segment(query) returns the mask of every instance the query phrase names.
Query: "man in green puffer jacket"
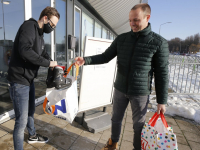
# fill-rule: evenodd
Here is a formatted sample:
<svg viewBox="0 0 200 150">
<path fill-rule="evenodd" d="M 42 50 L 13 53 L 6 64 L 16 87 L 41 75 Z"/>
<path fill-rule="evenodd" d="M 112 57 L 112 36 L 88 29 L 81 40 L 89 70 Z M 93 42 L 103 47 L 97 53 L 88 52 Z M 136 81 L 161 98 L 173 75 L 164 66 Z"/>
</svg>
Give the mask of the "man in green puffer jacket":
<svg viewBox="0 0 200 150">
<path fill-rule="evenodd" d="M 147 111 L 147 107 L 149 102 L 149 95 L 151 92 L 151 87 L 153 72 L 155 77 L 155 84 L 157 100 L 157 113 L 165 113 L 165 104 L 167 103 L 168 89 L 168 58 L 169 54 L 168 45 L 167 41 L 159 35 L 151 31 L 151 26 L 149 22 L 151 11 L 149 4 L 139 4 L 134 6 L 131 10 L 129 14 L 129 19 L 131 31 L 120 35 L 115 39 L 109 48 L 107 48 L 105 52 L 99 55 L 84 57 L 85 58 L 79 57 L 75 58 L 76 62 L 79 66 L 83 65 L 102 64 L 108 62 L 117 56 L 117 73 L 115 83 L 114 85 L 115 89 L 113 97 L 112 129 L 112 134 L 106 146 L 101 150 L 114 150 L 118 147 L 117 143 L 119 139 L 121 130 L 121 125 L 125 111 L 129 102 L 131 103 L 133 124 L 134 134 L 134 138 L 133 143 L 135 150 L 141 150 L 141 133 L 143 126 L 145 122 L 145 116 Z"/>
</svg>

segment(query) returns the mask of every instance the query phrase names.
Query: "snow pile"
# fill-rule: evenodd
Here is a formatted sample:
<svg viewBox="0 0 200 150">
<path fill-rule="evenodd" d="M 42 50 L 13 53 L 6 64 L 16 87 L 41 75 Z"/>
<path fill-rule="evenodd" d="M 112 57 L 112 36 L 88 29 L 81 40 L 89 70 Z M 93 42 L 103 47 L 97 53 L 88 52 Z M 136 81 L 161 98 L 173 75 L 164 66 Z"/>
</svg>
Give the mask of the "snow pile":
<svg viewBox="0 0 200 150">
<path fill-rule="evenodd" d="M 192 98 L 187 96 L 183 97 L 181 97 L 169 96 L 168 101 L 168 105 L 166 105 L 166 110 L 165 114 L 167 114 L 171 116 L 175 116 L 175 115 L 190 119 L 196 121 L 198 123 L 200 123 L 200 102 L 197 101 L 192 99 Z M 152 99 L 154 100 L 150 100 L 150 102 L 152 105 L 153 110 L 156 111 L 157 109 L 157 104 L 155 98 Z"/>
</svg>

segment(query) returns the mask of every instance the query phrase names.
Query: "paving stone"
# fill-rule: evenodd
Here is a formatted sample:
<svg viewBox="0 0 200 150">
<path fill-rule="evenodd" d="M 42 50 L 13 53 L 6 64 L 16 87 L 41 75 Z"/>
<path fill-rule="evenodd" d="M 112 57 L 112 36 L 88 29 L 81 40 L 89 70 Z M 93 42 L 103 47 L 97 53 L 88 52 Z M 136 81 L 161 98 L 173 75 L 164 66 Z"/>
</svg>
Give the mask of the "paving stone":
<svg viewBox="0 0 200 150">
<path fill-rule="evenodd" d="M 88 141 L 89 140 L 85 140 L 85 138 L 79 137 L 73 144 L 70 148 L 70 150 L 94 150 L 96 146 L 97 145 L 93 143 Z"/>
<path fill-rule="evenodd" d="M 125 117 L 122 122 L 122 125 L 125 125 L 125 120 L 126 122 Z"/>
<path fill-rule="evenodd" d="M 38 116 L 42 116 L 52 119 L 57 118 L 55 117 L 54 116 L 50 114 L 50 115 L 44 113 L 44 114 L 37 115 L 35 118 Z"/>
<path fill-rule="evenodd" d="M 199 130 L 200 130 L 200 125 L 196 125 Z"/>
<path fill-rule="evenodd" d="M 37 115 L 39 114 L 34 113 L 34 118 L 35 118 L 40 115 Z"/>
<path fill-rule="evenodd" d="M 147 118 L 151 118 L 155 113 L 156 112 L 147 112 L 146 115 Z"/>
<path fill-rule="evenodd" d="M 113 108 L 111 107 L 107 107 L 106 110 L 106 112 L 111 113 L 113 110 Z M 103 109 L 102 108 L 102 110 L 103 110 Z"/>
<path fill-rule="evenodd" d="M 68 135 L 61 132 L 59 132 L 59 135 L 53 138 L 50 142 L 66 150 L 70 148 L 70 146 L 73 146 L 71 145 L 75 142 L 75 138 L 72 137 Z"/>
<path fill-rule="evenodd" d="M 133 123 L 132 118 L 131 116 L 127 116 L 126 119 L 126 124 L 128 122 L 129 123 Z"/>
<path fill-rule="evenodd" d="M 131 142 L 122 140 L 121 147 L 120 145 L 120 150 L 133 150 L 134 146 L 133 148 L 133 143 Z"/>
<path fill-rule="evenodd" d="M 132 110 L 128 110 L 127 112 L 127 116 L 131 116 L 132 118 Z"/>
<path fill-rule="evenodd" d="M 14 146 L 13 143 L 13 135 L 9 133 L 4 136 L 0 138 L 0 140 L 4 146 L 6 144 L 8 146 L 14 147 L 12 146 Z M 0 145 L 0 147 L 1 147 L 1 146 Z"/>
<path fill-rule="evenodd" d="M 120 138 L 118 142 L 119 147 L 121 144 L 122 139 L 123 135 L 122 137 L 123 134 L 120 134 Z"/>
<path fill-rule="evenodd" d="M 44 126 L 52 120 L 51 118 L 46 117 L 42 115 L 40 115 L 36 117 L 34 121 L 35 123 L 36 124 L 42 127 Z"/>
<path fill-rule="evenodd" d="M 13 143 L 12 139 L 12 135 L 10 134 L 6 135 L 4 137 L 0 138 L 0 149 L 5 150 L 9 150 L 14 149 L 13 146 L 12 141 Z"/>
<path fill-rule="evenodd" d="M 127 131 L 125 130 L 123 134 L 122 140 L 126 141 L 133 142 L 133 137 L 134 133 L 129 131 Z"/>
<path fill-rule="evenodd" d="M 0 128 L 0 137 L 1 137 L 7 134 L 8 132 Z"/>
<path fill-rule="evenodd" d="M 188 141 L 190 146 L 192 149 L 193 150 L 199 150 L 200 148 L 200 143 L 197 143 L 192 141 Z"/>
<path fill-rule="evenodd" d="M 54 144 L 50 142 L 46 143 L 40 150 L 65 150 L 61 148 Z"/>
<path fill-rule="evenodd" d="M 107 141 L 105 140 L 100 139 L 97 144 L 95 148 L 95 150 L 100 150 L 106 145 Z"/>
<path fill-rule="evenodd" d="M 83 131 L 80 136 L 85 139 L 89 141 L 90 142 L 95 143 L 93 144 L 97 144 L 101 136 L 101 134 L 99 133 L 94 133 L 96 134 L 87 131 Z"/>
<path fill-rule="evenodd" d="M 195 134 L 195 133 L 184 131 L 183 130 L 184 136 L 185 136 L 187 140 L 196 142 L 200 143 L 200 135 Z"/>
<path fill-rule="evenodd" d="M 129 131 L 133 132 L 133 124 L 132 123 L 128 123 L 128 121 L 125 125 L 124 131 L 125 129 L 125 131 Z"/>
<path fill-rule="evenodd" d="M 67 126 L 67 124 L 70 124 L 66 121 L 58 118 L 55 118 L 55 117 L 48 123 L 58 127 L 63 128 Z"/>
<path fill-rule="evenodd" d="M 31 145 L 25 142 L 24 142 L 23 146 L 24 150 L 38 150 L 35 148 Z"/>
<path fill-rule="evenodd" d="M 77 127 L 73 126 L 69 124 L 63 129 L 62 129 L 61 133 L 62 132 L 66 134 L 75 138 L 77 138 L 83 131 L 83 130 Z"/>
<path fill-rule="evenodd" d="M 174 125 L 177 126 L 178 125 L 175 120 L 175 119 L 167 117 L 165 117 L 168 124 L 169 125 L 173 127 Z"/>
<path fill-rule="evenodd" d="M 181 130 L 182 130 L 195 133 L 196 134 L 200 134 L 200 130 L 194 125 L 186 121 L 181 120 L 177 120 L 177 122 Z"/>
<path fill-rule="evenodd" d="M 179 127 L 180 126 L 177 126 L 173 125 L 172 128 L 173 128 L 173 132 L 176 134 L 183 134 Z"/>
<path fill-rule="evenodd" d="M 101 141 L 102 140 L 108 141 L 109 138 L 111 138 L 111 131 L 109 130 L 105 130 L 102 135 L 101 137 Z"/>
<path fill-rule="evenodd" d="M 146 122 L 148 123 L 149 122 L 149 118 L 150 117 L 146 116 L 145 121 Z"/>
<path fill-rule="evenodd" d="M 178 145 L 180 143 L 181 144 L 188 145 L 188 144 L 183 134 L 176 134 L 177 141 Z"/>
<path fill-rule="evenodd" d="M 35 114 L 39 115 L 44 114 L 45 114 L 43 110 L 43 105 L 42 104 L 38 106 L 37 106 L 35 110 Z"/>
<path fill-rule="evenodd" d="M 3 150 L 14 150 L 14 148 L 8 145 L 7 144 L 0 141 L 0 148 Z"/>
<path fill-rule="evenodd" d="M 191 150 L 191 148 L 187 145 L 185 145 L 178 143 L 178 149 L 181 150 Z"/>
<path fill-rule="evenodd" d="M 16 121 L 12 119 L 8 121 L 1 124 L 0 123 L 0 128 L 1 128 L 10 133 L 12 133 L 14 129 L 15 122 Z"/>
<path fill-rule="evenodd" d="M 78 123 L 74 121 L 73 121 L 71 125 L 78 128 L 83 130 L 86 131 L 87 131 L 83 126 Z"/>
<path fill-rule="evenodd" d="M 40 129 L 37 130 L 37 133 L 45 136 L 53 138 L 53 137 L 57 137 L 59 134 L 59 132 L 63 129 L 61 128 L 51 124 L 48 124 L 46 125 L 45 126 L 40 128 Z"/>
</svg>

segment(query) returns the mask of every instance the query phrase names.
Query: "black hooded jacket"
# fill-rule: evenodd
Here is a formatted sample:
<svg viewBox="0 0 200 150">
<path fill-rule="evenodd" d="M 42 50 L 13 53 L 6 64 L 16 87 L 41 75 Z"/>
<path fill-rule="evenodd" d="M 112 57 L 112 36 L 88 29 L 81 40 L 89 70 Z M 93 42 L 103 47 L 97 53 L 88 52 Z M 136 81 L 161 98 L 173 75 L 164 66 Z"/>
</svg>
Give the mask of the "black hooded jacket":
<svg viewBox="0 0 200 150">
<path fill-rule="evenodd" d="M 44 48 L 43 29 L 40 28 L 37 21 L 31 18 L 23 23 L 20 27 L 15 38 L 15 39 L 12 51 L 11 58 L 9 65 L 7 80 L 11 82 L 17 83 L 25 85 L 30 85 L 30 84 L 37 75 L 38 70 L 40 66 L 49 67 L 51 59 L 48 54 L 45 50 Z"/>
</svg>

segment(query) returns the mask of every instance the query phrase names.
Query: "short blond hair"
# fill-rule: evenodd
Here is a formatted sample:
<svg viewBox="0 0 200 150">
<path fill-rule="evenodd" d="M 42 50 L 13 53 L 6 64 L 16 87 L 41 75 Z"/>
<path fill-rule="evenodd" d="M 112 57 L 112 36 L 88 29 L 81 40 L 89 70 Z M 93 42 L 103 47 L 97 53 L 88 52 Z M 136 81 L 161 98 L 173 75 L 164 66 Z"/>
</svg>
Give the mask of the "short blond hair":
<svg viewBox="0 0 200 150">
<path fill-rule="evenodd" d="M 134 6 L 131 10 L 135 10 L 139 8 L 142 10 L 145 15 L 150 15 L 151 14 L 151 10 L 150 6 L 146 3 L 141 3 L 143 4 L 138 4 Z"/>
</svg>

